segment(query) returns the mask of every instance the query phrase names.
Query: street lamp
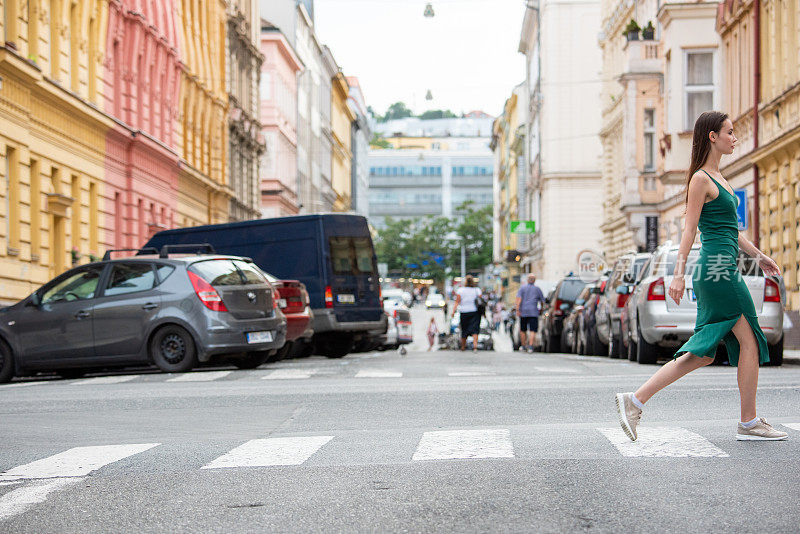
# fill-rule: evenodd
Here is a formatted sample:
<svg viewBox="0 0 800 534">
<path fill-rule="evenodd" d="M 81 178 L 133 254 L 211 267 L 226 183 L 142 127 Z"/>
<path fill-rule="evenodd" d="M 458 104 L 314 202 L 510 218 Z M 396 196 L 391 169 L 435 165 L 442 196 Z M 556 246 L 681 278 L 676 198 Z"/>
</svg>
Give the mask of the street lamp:
<svg viewBox="0 0 800 534">
<path fill-rule="evenodd" d="M 434 11 L 431 3 L 427 3 L 427 4 L 424 11 L 424 15 L 426 18 L 430 18 L 434 17 Z"/>
</svg>

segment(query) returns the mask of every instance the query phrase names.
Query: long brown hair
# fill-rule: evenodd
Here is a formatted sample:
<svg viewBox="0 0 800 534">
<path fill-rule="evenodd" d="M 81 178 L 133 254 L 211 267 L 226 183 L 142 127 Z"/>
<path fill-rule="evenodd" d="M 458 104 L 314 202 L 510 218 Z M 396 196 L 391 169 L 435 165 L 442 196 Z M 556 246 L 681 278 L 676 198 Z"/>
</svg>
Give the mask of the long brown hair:
<svg viewBox="0 0 800 534">
<path fill-rule="evenodd" d="M 688 204 L 688 196 L 689 184 L 692 177 L 705 163 L 710 152 L 711 146 L 709 135 L 711 131 L 719 133 L 725 120 L 729 118 L 728 114 L 716 111 L 708 111 L 702 113 L 697 119 L 694 126 L 690 166 L 686 176 L 685 199 L 685 204 Z"/>
</svg>

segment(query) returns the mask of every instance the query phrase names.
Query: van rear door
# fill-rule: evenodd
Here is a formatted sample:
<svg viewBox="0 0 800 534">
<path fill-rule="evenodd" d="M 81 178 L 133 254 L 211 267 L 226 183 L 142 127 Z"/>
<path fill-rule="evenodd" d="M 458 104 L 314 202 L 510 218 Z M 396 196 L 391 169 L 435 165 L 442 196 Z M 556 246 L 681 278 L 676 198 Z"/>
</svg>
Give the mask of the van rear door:
<svg viewBox="0 0 800 534">
<path fill-rule="evenodd" d="M 378 321 L 382 310 L 378 298 L 378 278 L 372 242 L 370 236 L 330 236 L 328 240 L 331 259 L 332 276 L 331 281 L 332 304 L 339 321 Z"/>
</svg>

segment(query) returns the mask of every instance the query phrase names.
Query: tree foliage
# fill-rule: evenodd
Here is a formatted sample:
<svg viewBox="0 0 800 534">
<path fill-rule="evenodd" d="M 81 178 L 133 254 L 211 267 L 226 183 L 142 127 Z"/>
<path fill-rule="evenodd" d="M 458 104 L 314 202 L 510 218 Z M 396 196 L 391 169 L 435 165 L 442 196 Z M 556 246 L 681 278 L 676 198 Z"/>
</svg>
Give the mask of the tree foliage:
<svg viewBox="0 0 800 534">
<path fill-rule="evenodd" d="M 381 115 L 374 111 L 372 107 L 368 105 L 368 111 L 375 119 L 379 123 L 383 123 L 390 120 L 399 119 L 410 117 L 415 117 L 412 111 L 408 108 L 404 102 L 399 101 L 390 105 L 385 115 Z M 415 116 L 424 120 L 450 118 L 456 118 L 460 117 L 450 110 L 444 110 L 438 109 L 436 110 L 429 110 Z"/>
<path fill-rule="evenodd" d="M 391 144 L 377 132 L 373 132 L 372 140 L 371 138 L 370 143 L 370 147 L 377 148 L 386 149 L 391 147 Z"/>
<path fill-rule="evenodd" d="M 448 109 L 449 110 L 429 110 L 422 113 L 419 118 L 424 120 L 435 119 L 458 118 L 458 116 Z"/>
<path fill-rule="evenodd" d="M 455 209 L 457 218 L 449 218 L 441 216 L 409 219 L 399 219 L 387 218 L 385 227 L 379 230 L 375 245 L 378 261 L 387 263 L 389 271 L 400 272 L 404 277 L 421 278 L 430 278 L 442 282 L 449 273 L 456 274 L 460 273 L 460 243 L 465 242 L 466 252 L 466 266 L 468 270 L 481 270 L 492 261 L 492 206 L 475 209 L 472 202 L 466 202 Z"/>
</svg>

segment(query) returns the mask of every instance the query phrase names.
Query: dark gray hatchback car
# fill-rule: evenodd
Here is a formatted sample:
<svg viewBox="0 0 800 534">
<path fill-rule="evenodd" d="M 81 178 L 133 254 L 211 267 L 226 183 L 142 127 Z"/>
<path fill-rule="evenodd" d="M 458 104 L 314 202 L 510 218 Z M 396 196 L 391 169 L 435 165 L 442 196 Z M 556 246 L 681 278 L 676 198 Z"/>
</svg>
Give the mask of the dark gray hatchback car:
<svg viewBox="0 0 800 534">
<path fill-rule="evenodd" d="M 44 285 L 27 298 L 0 311 L 0 382 L 8 381 L 15 375 L 44 371 L 55 371 L 64 376 L 80 376 L 85 370 L 152 363 L 165 372 L 182 372 L 222 354 L 239 368 L 255 368 L 285 343 L 286 319 L 277 306 L 272 287 L 250 259 L 212 254 L 171 255 L 167 249 L 159 253 L 112 260 L 107 259 L 71 269 Z"/>
</svg>

